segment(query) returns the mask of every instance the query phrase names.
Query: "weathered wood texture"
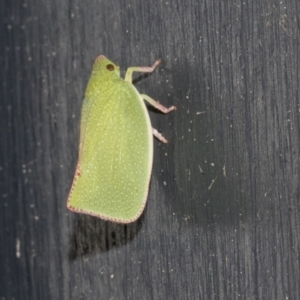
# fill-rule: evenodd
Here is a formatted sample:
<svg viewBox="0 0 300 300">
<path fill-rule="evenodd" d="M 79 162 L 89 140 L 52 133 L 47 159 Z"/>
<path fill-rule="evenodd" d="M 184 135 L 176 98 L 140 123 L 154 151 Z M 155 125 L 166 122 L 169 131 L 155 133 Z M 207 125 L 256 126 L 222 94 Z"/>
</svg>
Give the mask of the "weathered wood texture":
<svg viewBox="0 0 300 300">
<path fill-rule="evenodd" d="M 262 299 L 300 299 L 300 202 L 299 198 L 300 154 L 299 148 L 300 126 L 299 112 L 300 58 L 299 24 L 300 6 L 298 0 L 252 1 L 215 0 L 187 1 L 109 1 L 99 0 L 5 1 L 0 2 L 1 37 L 0 98 L 0 193 L 1 200 L 0 221 L 0 299 Z M 149 65 L 161 57 L 165 63 L 150 76 L 137 82 L 137 88 L 166 105 L 176 104 L 178 111 L 165 116 L 151 109 L 152 124 L 171 141 L 167 146 L 155 141 L 153 173 L 147 207 L 139 222 L 125 226 L 66 211 L 66 201 L 76 164 L 80 114 L 84 91 L 94 58 L 103 53 L 123 68 L 134 65 Z"/>
</svg>

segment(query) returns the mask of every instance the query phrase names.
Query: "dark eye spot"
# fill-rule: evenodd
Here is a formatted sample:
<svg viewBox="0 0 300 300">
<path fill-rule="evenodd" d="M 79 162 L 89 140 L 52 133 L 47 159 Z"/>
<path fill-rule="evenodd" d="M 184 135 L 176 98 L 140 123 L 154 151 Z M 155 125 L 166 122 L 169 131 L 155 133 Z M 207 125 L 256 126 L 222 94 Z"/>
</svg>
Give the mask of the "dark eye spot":
<svg viewBox="0 0 300 300">
<path fill-rule="evenodd" d="M 114 71 L 115 69 L 115 68 L 112 64 L 108 64 L 106 67 L 106 69 L 110 71 Z"/>
</svg>

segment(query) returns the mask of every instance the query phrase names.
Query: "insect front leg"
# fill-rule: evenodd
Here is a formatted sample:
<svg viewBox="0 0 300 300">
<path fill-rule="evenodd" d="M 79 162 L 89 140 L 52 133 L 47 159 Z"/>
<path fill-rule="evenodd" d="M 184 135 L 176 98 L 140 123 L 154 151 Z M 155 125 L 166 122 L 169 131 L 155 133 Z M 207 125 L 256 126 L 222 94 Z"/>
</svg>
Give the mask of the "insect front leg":
<svg viewBox="0 0 300 300">
<path fill-rule="evenodd" d="M 126 72 L 125 77 L 125 81 L 132 83 L 132 76 L 133 72 L 150 73 L 152 73 L 161 62 L 161 59 L 159 59 L 150 67 L 129 67 Z"/>
</svg>

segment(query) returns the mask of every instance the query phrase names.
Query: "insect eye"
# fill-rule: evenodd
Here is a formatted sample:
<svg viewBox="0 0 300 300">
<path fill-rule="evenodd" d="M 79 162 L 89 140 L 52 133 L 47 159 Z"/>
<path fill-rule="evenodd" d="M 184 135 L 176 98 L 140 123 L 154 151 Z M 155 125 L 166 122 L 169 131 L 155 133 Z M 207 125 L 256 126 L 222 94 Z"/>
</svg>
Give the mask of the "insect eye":
<svg viewBox="0 0 300 300">
<path fill-rule="evenodd" d="M 106 67 L 106 69 L 110 71 L 114 71 L 115 69 L 115 68 L 112 64 L 108 64 Z"/>
</svg>

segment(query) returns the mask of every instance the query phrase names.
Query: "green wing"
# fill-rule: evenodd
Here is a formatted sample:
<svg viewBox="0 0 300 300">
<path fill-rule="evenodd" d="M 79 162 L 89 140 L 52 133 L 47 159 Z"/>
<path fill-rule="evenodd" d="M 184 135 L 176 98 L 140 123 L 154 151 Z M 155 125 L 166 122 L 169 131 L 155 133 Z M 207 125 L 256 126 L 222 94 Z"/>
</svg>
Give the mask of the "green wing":
<svg viewBox="0 0 300 300">
<path fill-rule="evenodd" d="M 75 176 L 68 201 L 68 208 L 74 211 L 85 213 L 121 223 L 128 223 L 137 219 L 143 211 L 147 197 L 153 158 L 153 142 L 151 125 L 147 110 L 142 98 L 131 84 L 120 79 L 111 87 L 98 92 L 84 101 L 82 112 L 79 159 Z"/>
</svg>

